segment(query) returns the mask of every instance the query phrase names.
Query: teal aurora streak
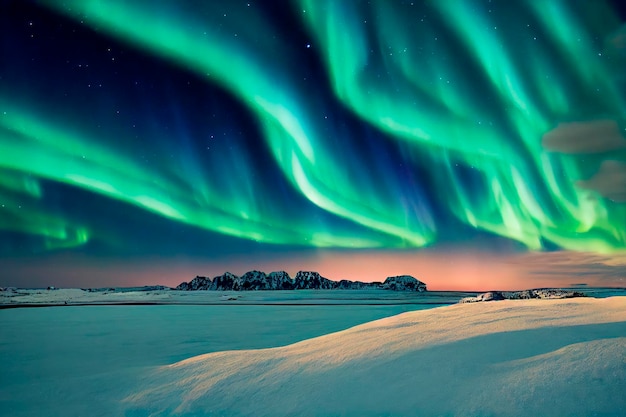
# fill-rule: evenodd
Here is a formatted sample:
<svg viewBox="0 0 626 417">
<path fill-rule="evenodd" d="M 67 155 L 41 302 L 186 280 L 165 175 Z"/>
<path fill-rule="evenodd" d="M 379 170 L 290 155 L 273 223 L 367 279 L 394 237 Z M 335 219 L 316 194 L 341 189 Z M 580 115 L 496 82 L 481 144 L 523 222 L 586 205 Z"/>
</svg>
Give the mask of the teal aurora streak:
<svg viewBox="0 0 626 417">
<path fill-rule="evenodd" d="M 417 165 L 431 173 L 437 191 L 434 198 L 464 225 L 518 241 L 533 250 L 541 250 L 547 241 L 562 248 L 585 251 L 609 252 L 626 248 L 626 205 L 603 198 L 590 198 L 590 191 L 578 188 L 574 183 L 597 172 L 605 155 L 574 156 L 543 150 L 540 138 L 562 121 L 601 118 L 622 120 L 626 114 L 626 98 L 614 62 L 603 55 L 603 40 L 620 27 L 615 12 L 601 0 L 574 10 L 567 1 L 519 1 L 499 10 L 489 10 L 482 1 L 456 0 L 429 2 L 427 19 L 423 10 L 395 1 L 302 0 L 292 3 L 323 64 L 332 95 L 348 110 L 398 144 L 407 165 Z M 271 200 L 273 184 L 259 179 L 254 170 L 254 156 L 242 149 L 204 159 L 190 157 L 161 169 L 142 165 L 108 138 L 129 136 L 133 133 L 113 125 L 96 129 L 85 110 L 47 105 L 25 85 L 11 85 L 0 93 L 0 161 L 1 229 L 42 236 L 48 248 L 80 246 L 97 237 L 91 227 L 42 208 L 42 180 L 64 183 L 112 198 L 176 221 L 228 235 L 273 244 L 360 248 L 418 248 L 437 242 L 439 226 L 433 204 L 425 194 L 408 199 L 406 184 L 388 171 L 385 158 L 360 158 L 341 146 L 344 130 L 319 121 L 328 108 L 291 68 L 292 45 L 265 16 L 243 2 L 192 2 L 141 0 L 47 0 L 42 3 L 73 20 L 82 21 L 109 36 L 194 73 L 210 83 L 219 85 L 243 104 L 256 121 L 275 164 L 293 189 L 313 206 L 344 220 L 330 224 L 313 220 L 308 209 Z M 472 187 L 468 187 L 459 165 L 472 171 Z M 227 166 L 236 166 L 238 176 L 223 176 Z M 623 161 L 624 155 L 615 151 L 610 158 Z"/>
</svg>

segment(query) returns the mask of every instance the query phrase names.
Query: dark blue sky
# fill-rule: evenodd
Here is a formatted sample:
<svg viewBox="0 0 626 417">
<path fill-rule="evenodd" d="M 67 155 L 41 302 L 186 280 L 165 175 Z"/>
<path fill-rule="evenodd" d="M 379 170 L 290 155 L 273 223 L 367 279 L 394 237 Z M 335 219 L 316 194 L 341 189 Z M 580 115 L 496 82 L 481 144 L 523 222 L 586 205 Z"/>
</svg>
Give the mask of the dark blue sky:
<svg viewBox="0 0 626 417">
<path fill-rule="evenodd" d="M 350 273 L 336 265 L 399 256 L 406 271 L 419 276 L 426 258 L 480 252 L 493 259 L 534 253 L 575 252 L 583 259 L 621 269 L 626 237 L 624 125 L 625 116 L 626 20 L 619 3 L 548 0 L 543 7 L 520 1 L 459 0 L 437 3 L 421 1 L 293 1 L 278 7 L 272 1 L 67 1 L 4 1 L 0 3 L 0 271 L 0 285 L 47 285 L 51 279 L 65 285 L 176 282 L 190 278 L 186 274 L 208 274 L 254 267 L 297 269 L 298 262 L 340 280 Z M 351 279 L 381 279 L 356 269 Z M 463 278 L 450 277 L 457 287 Z M 613 274 L 605 283 L 616 284 Z"/>
</svg>

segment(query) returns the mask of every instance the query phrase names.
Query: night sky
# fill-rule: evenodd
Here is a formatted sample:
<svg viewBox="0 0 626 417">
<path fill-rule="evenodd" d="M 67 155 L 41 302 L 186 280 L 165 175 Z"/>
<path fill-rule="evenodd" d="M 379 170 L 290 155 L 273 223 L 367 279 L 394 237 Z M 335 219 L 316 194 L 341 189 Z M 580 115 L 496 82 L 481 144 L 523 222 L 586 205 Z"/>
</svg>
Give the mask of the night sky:
<svg viewBox="0 0 626 417">
<path fill-rule="evenodd" d="M 430 289 L 500 289 L 581 284 L 626 287 L 626 12 L 619 1 L 557 0 L 535 1 L 485 0 L 400 1 L 318 0 L 272 1 L 218 0 L 0 0 L 0 286 L 43 286 L 176 285 L 195 276 L 231 272 L 313 269 L 332 279 L 384 280 L 387 275 L 409 273 L 428 283 Z"/>
</svg>

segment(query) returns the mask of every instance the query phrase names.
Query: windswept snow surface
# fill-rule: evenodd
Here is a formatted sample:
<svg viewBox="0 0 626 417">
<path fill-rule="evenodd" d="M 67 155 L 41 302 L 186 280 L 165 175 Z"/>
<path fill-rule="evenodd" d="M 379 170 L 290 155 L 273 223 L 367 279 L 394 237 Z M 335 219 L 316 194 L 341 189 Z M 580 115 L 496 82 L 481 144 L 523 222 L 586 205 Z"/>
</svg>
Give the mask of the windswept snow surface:
<svg viewBox="0 0 626 417">
<path fill-rule="evenodd" d="M 124 415 L 121 400 L 136 389 L 136 384 L 157 366 L 166 365 L 204 353 L 238 349 L 255 349 L 282 346 L 345 329 L 374 320 L 417 309 L 432 308 L 432 304 L 364 305 L 281 305 L 239 304 L 227 301 L 217 305 L 102 305 L 0 309 L 0 417 L 115 417 Z"/>
<path fill-rule="evenodd" d="M 456 305 L 406 313 L 357 326 L 350 329 L 278 348 L 209 353 L 153 370 L 124 401 L 127 416 L 508 416 L 626 416 L 626 296 L 601 299 L 521 300 Z"/>
<path fill-rule="evenodd" d="M 95 298 L 81 290 L 17 290 L 0 312 L 0 416 L 24 417 L 71 416 L 293 416 L 626 416 L 625 396 L 626 388 L 626 298 L 506 301 L 435 307 L 439 302 L 452 302 L 468 294 L 424 294 L 418 298 L 368 291 L 269 292 L 177 295 L 170 299 L 164 292 L 116 294 L 102 294 Z M 168 305 L 128 306 L 80 306 L 75 304 L 161 302 L 166 296 Z M 13 308 L 24 305 L 63 304 L 68 301 L 68 307 Z M 235 301 L 221 301 L 222 296 L 235 297 Z M 606 296 L 612 294 L 601 289 L 597 295 Z"/>
</svg>

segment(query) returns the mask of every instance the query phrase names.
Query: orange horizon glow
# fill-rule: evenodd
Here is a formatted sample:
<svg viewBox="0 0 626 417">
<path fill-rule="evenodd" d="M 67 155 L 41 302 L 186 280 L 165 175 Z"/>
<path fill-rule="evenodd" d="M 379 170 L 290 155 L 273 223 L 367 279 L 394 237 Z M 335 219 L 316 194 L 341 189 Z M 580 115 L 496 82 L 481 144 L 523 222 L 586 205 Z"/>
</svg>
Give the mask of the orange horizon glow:
<svg viewBox="0 0 626 417">
<path fill-rule="evenodd" d="M 433 251 L 409 252 L 391 252 L 359 251 L 351 252 L 319 251 L 314 253 L 294 254 L 262 258 L 249 256 L 217 261 L 202 261 L 179 258 L 166 260 L 156 259 L 114 262 L 90 258 L 68 259 L 60 256 L 38 264 L 8 260 L 0 261 L 0 269 L 13 274 L 15 281 L 9 285 L 27 287 L 43 287 L 47 286 L 88 288 L 114 286 L 164 285 L 174 287 L 184 281 L 191 281 L 196 275 L 214 277 L 228 271 L 240 276 L 249 270 L 260 270 L 266 272 L 285 270 L 293 277 L 300 270 L 318 271 L 324 277 L 337 281 L 344 279 L 367 282 L 384 281 L 388 276 L 401 275 L 410 275 L 426 283 L 430 291 L 468 291 L 513 290 L 547 287 L 570 287 L 575 284 L 583 283 L 591 287 L 626 287 L 626 257 L 603 257 L 598 255 L 568 252 L 510 254 L 502 255 L 476 251 L 437 252 Z"/>
</svg>

